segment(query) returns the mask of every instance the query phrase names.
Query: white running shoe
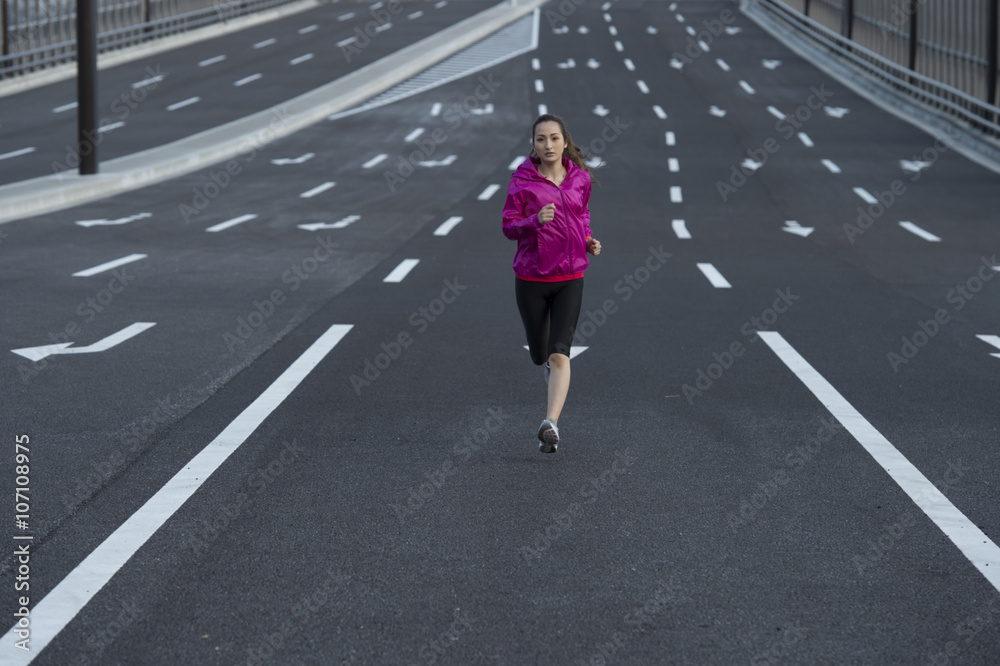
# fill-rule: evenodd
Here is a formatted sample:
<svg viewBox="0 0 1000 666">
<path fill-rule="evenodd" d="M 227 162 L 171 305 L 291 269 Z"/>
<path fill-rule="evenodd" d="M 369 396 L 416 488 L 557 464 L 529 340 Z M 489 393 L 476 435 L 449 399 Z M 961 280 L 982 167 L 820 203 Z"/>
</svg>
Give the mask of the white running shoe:
<svg viewBox="0 0 1000 666">
<path fill-rule="evenodd" d="M 537 435 L 540 442 L 539 447 L 540 452 L 545 453 L 556 453 L 559 440 L 559 435 L 557 425 L 550 419 L 545 419 L 541 424 Z"/>
</svg>

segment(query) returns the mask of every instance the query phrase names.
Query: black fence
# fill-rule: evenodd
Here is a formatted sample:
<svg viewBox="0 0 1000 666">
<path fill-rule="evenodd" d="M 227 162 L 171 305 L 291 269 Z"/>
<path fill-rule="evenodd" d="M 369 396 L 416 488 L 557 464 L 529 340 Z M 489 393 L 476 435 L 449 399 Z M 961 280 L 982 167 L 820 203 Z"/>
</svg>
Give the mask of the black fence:
<svg viewBox="0 0 1000 666">
<path fill-rule="evenodd" d="M 289 3 L 295 0 L 98 0 L 98 50 L 102 53 L 210 24 L 227 21 L 239 16 Z M 76 0 L 0 0 L 0 79 L 11 78 L 66 62 L 74 61 L 76 53 Z"/>
<path fill-rule="evenodd" d="M 1000 16 L 997 11 L 1000 0 L 755 0 L 757 5 L 863 70 L 867 74 L 900 91 L 993 137 L 1000 137 L 1000 109 L 997 105 Z"/>
</svg>

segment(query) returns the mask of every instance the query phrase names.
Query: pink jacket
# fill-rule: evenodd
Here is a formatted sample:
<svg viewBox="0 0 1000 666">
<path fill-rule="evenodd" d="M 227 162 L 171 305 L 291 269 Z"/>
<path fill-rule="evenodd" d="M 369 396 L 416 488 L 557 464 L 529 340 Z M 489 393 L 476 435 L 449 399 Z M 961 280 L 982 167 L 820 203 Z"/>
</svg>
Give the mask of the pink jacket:
<svg viewBox="0 0 1000 666">
<path fill-rule="evenodd" d="M 512 174 L 503 214 L 502 231 L 507 238 L 518 243 L 512 266 L 517 277 L 538 280 L 569 279 L 581 276 L 589 264 L 586 248 L 586 239 L 591 236 L 589 210 L 588 206 L 591 190 L 590 174 L 564 156 L 562 161 L 567 173 L 560 187 L 537 172 L 537 158 L 526 159 Z M 551 203 L 556 205 L 555 218 L 542 226 L 537 219 L 538 210 Z"/>
</svg>

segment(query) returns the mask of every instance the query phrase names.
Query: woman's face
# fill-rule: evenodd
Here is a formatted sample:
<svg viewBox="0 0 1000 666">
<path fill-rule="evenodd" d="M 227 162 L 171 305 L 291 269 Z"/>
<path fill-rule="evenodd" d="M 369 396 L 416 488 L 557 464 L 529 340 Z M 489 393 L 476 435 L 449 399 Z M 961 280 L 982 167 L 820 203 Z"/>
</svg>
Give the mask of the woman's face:
<svg viewBox="0 0 1000 666">
<path fill-rule="evenodd" d="M 552 165 L 560 163 L 565 149 L 565 141 L 559 123 L 552 121 L 545 121 L 536 125 L 533 144 L 535 152 L 543 162 Z"/>
</svg>

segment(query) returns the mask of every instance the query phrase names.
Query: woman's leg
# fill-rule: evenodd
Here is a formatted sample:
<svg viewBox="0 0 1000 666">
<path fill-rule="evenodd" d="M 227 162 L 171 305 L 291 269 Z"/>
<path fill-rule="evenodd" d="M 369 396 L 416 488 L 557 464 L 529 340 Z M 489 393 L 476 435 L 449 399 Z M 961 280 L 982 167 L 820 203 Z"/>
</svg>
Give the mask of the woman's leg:
<svg viewBox="0 0 1000 666">
<path fill-rule="evenodd" d="M 548 287 L 547 283 L 527 281 L 515 277 L 515 293 L 517 304 L 524 328 L 531 358 L 536 365 L 542 365 L 546 360 L 549 341 L 549 310 Z"/>
<path fill-rule="evenodd" d="M 548 388 L 547 418 L 557 422 L 563 408 L 568 392 L 571 374 L 570 365 L 570 350 L 582 304 L 583 278 L 562 283 L 560 289 L 553 295 L 550 311 L 551 322 L 550 326 L 551 336 L 548 342 L 549 364 L 551 369 Z"/>
</svg>

